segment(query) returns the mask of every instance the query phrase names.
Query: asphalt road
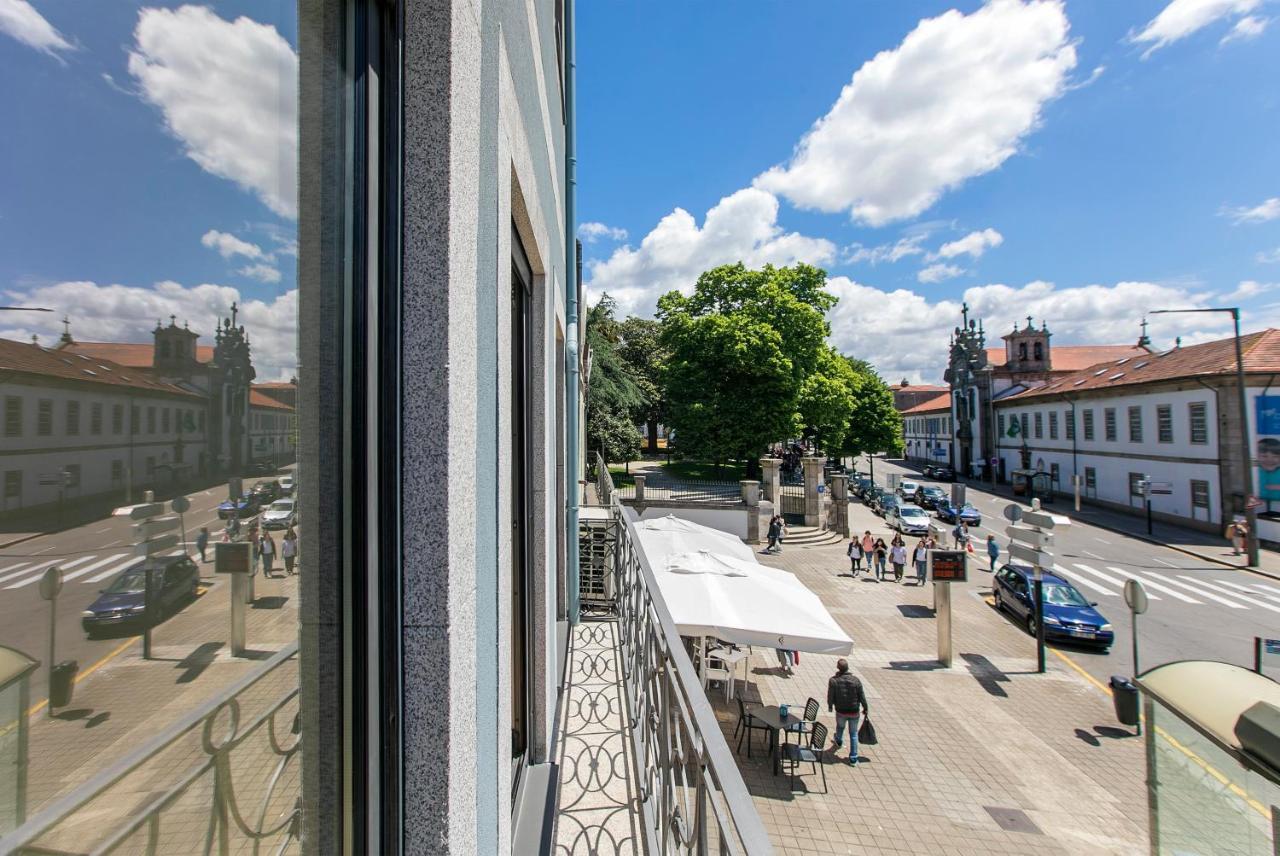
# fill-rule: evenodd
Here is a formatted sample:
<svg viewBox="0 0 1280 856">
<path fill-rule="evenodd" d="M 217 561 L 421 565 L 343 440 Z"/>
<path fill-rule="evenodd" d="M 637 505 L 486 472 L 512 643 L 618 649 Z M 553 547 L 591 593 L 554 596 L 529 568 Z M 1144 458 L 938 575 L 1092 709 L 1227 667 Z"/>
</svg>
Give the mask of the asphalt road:
<svg viewBox="0 0 1280 856">
<path fill-rule="evenodd" d="M 77 660 L 82 674 L 137 637 L 125 635 L 89 640 L 80 626 L 81 613 L 117 575 L 134 563 L 132 519 L 108 517 L 69 530 L 42 536 L 0 550 L 0 644 L 16 648 L 43 664 L 31 675 L 30 704 L 35 705 L 47 698 L 47 672 L 44 666 L 49 645 L 50 603 L 40 598 L 38 582 L 46 567 L 54 563 L 64 570 L 64 586 L 56 602 L 56 638 L 55 661 Z M 213 545 L 225 524 L 217 518 L 216 506 L 226 498 L 226 487 L 216 487 L 190 494 L 191 508 L 184 515 L 188 550 L 196 559 L 201 571 L 202 596 L 153 630 L 154 644 L 162 644 L 165 627 L 215 609 L 227 610 L 226 588 L 213 572 Z M 209 564 L 199 564 L 194 540 L 202 525 L 210 528 Z M 245 478 L 246 489 L 259 479 Z"/>
<path fill-rule="evenodd" d="M 1116 643 L 1108 654 L 1083 646 L 1053 645 L 1092 676 L 1105 683 L 1111 674 L 1133 675 L 1132 620 L 1122 595 L 1125 578 L 1136 577 L 1142 581 L 1150 598 L 1149 610 L 1138 618 L 1139 663 L 1142 671 L 1166 662 L 1190 659 L 1226 661 L 1253 668 L 1254 637 L 1280 637 L 1280 580 L 1197 559 L 1182 552 L 1087 524 L 1075 523 L 1056 530 L 1052 548 L 1058 572 L 1069 579 L 1115 627 Z M 1007 522 L 1002 513 L 1011 500 L 968 485 L 966 498 L 984 517 L 975 534 L 976 560 L 972 565 L 967 595 L 989 599 L 990 586 L 985 545 L 987 534 L 995 534 L 1002 549 L 1001 563 L 1008 560 Z M 887 473 L 899 473 L 918 482 L 930 483 L 913 468 L 877 457 L 873 466 L 876 483 L 885 485 Z M 1013 621 L 1007 615 L 991 610 L 991 621 Z M 1280 678 L 1280 668 L 1268 664 L 1265 673 Z M 858 471 L 867 472 L 866 458 L 859 461 Z"/>
</svg>

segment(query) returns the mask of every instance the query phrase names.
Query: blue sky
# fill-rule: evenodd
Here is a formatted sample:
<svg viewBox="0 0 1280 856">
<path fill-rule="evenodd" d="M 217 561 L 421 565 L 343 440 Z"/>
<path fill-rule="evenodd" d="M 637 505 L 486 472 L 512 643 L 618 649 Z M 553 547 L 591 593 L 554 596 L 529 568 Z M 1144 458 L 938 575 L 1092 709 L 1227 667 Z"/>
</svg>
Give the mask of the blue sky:
<svg viewBox="0 0 1280 856">
<path fill-rule="evenodd" d="M 64 313 L 71 318 L 73 335 L 82 340 L 145 341 L 157 318 L 174 314 L 208 339 L 216 317 L 238 299 L 263 379 L 286 375 L 293 368 L 296 261 L 294 195 L 296 138 L 293 99 L 296 91 L 295 14 L 292 2 L 219 3 L 207 9 L 170 4 L 86 3 L 69 0 L 0 0 L 0 78 L 11 83 L 0 89 L 0 113 L 13 118 L 0 138 L 0 289 L 2 302 L 43 305 L 55 309 L 57 317 L 7 312 L 0 319 L 0 336 L 25 339 L 34 331 L 50 342 Z M 259 24 L 236 20 L 249 13 Z"/>
<path fill-rule="evenodd" d="M 707 265 L 728 261 L 813 261 L 827 268 L 842 303 L 832 315 L 833 340 L 845 350 L 868 357 L 893 379 L 935 380 L 960 301 L 967 297 L 998 335 L 1027 313 L 1046 318 L 1059 343 L 1135 340 L 1144 308 L 1240 303 L 1249 328 L 1280 323 L 1275 303 L 1280 290 L 1280 38 L 1280 4 L 1258 0 L 1052 2 L 951 3 L 588 3 L 579 7 L 580 220 L 609 227 L 587 227 L 585 248 L 591 292 L 610 291 L 626 310 L 646 314 L 661 291 L 690 284 Z M 1221 335 L 1213 321 L 1187 316 L 1153 323 L 1157 345 Z M 830 117 L 807 164 L 792 160 L 794 150 L 862 68 L 848 104 Z M 771 220 L 768 199 L 739 200 L 741 209 L 701 233 L 708 210 L 742 192 L 773 198 L 778 212 Z M 691 216 L 650 233 L 679 207 Z"/>
</svg>

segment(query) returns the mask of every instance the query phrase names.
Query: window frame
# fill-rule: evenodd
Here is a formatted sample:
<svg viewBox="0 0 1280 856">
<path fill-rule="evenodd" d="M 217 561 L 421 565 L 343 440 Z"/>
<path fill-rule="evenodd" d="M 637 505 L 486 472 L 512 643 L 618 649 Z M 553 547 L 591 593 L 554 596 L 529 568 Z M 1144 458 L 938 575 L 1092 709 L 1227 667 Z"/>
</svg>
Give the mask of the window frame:
<svg viewBox="0 0 1280 856">
<path fill-rule="evenodd" d="M 1129 405 L 1127 411 L 1128 433 L 1129 442 L 1134 443 L 1143 443 L 1143 408 L 1139 405 Z"/>
<path fill-rule="evenodd" d="M 1094 414 L 1094 408 L 1085 408 L 1082 412 L 1082 427 L 1083 439 L 1087 442 L 1091 442 L 1095 440 L 1096 436 Z"/>
<path fill-rule="evenodd" d="M 1118 426 L 1117 407 L 1103 407 L 1104 435 L 1104 442 L 1118 442 Z"/>
<path fill-rule="evenodd" d="M 1194 445 L 1209 445 L 1209 437 L 1208 401 L 1204 401 L 1188 402 L 1189 438 L 1189 442 Z M 1200 424 L 1199 437 L 1197 440 L 1197 424 L 1198 420 Z"/>
<path fill-rule="evenodd" d="M 1162 443 L 1171 443 L 1175 442 L 1174 435 L 1174 423 L 1172 409 L 1172 405 L 1168 404 L 1156 405 L 1157 429 L 1157 442 Z"/>
</svg>

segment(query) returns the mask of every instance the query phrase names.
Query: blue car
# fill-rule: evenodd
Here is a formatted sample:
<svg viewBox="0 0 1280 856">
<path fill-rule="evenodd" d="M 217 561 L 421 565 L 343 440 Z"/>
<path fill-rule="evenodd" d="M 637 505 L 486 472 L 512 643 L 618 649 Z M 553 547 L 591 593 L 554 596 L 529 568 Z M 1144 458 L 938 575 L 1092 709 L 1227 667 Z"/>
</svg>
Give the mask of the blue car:
<svg viewBox="0 0 1280 856">
<path fill-rule="evenodd" d="M 958 523 L 962 521 L 972 527 L 980 526 L 982 518 L 980 512 L 970 504 L 966 504 L 960 507 L 954 505 L 948 500 L 936 503 L 935 508 L 938 519 L 951 523 Z"/>
<path fill-rule="evenodd" d="M 146 574 L 144 561 L 140 560 L 118 576 L 82 614 L 82 627 L 90 638 L 113 631 L 140 630 L 145 626 L 145 592 Z M 184 604 L 195 599 L 199 593 L 199 571 L 195 564 L 187 555 L 156 558 L 153 574 L 153 589 L 156 599 L 154 614 L 158 621 L 175 612 Z"/>
<path fill-rule="evenodd" d="M 1095 646 L 1105 650 L 1115 641 L 1113 627 L 1069 581 L 1045 571 L 1042 575 L 1043 595 L 1043 609 L 1046 640 L 1062 641 Z M 1033 569 L 1027 566 L 1006 564 L 995 575 L 993 585 L 994 605 L 998 611 L 1007 611 L 1022 623 L 1028 633 L 1035 636 L 1036 628 L 1033 596 L 1034 588 Z"/>
<path fill-rule="evenodd" d="M 217 509 L 219 519 L 228 519 L 235 515 L 242 519 L 253 516 L 259 509 L 260 505 L 257 496 L 250 494 L 246 494 L 234 503 L 230 500 L 220 503 Z"/>
</svg>

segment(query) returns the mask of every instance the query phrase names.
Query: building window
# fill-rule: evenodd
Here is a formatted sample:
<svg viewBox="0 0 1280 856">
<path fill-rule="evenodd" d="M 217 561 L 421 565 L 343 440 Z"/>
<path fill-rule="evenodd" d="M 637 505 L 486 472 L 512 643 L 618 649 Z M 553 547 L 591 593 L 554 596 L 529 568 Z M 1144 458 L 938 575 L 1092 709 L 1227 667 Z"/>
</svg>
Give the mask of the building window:
<svg viewBox="0 0 1280 856">
<path fill-rule="evenodd" d="M 91 402 L 90 419 L 90 432 L 93 436 L 102 434 L 103 411 L 103 405 L 99 402 Z"/>
<path fill-rule="evenodd" d="M 1060 465 L 1055 462 L 1050 464 L 1050 472 L 1051 482 L 1056 488 L 1059 484 L 1060 480 Z"/>
<path fill-rule="evenodd" d="M 1005 434 L 1006 428 L 1006 423 L 1005 414 L 999 413 L 997 419 L 998 433 L 1002 438 Z"/>
<path fill-rule="evenodd" d="M 1075 437 L 1074 407 L 1064 412 L 1065 439 L 1074 441 Z"/>
<path fill-rule="evenodd" d="M 77 488 L 80 486 L 81 472 L 81 468 L 79 464 L 69 464 L 64 467 L 64 485 L 68 488 Z"/>
<path fill-rule="evenodd" d="M 1194 508 L 1209 509 L 1210 505 L 1209 482 L 1204 480 L 1190 480 L 1191 499 L 1191 503 Z"/>
<path fill-rule="evenodd" d="M 1085 490 L 1091 495 L 1096 492 L 1096 469 L 1093 467 L 1084 467 Z"/>
<path fill-rule="evenodd" d="M 1189 404 L 1190 442 L 1194 444 L 1208 444 L 1207 402 L 1194 402 Z"/>
<path fill-rule="evenodd" d="M 4 497 L 6 501 L 13 500 L 20 502 L 22 493 L 23 475 L 23 470 L 7 470 L 4 475 Z"/>
<path fill-rule="evenodd" d="M 19 396 L 5 396 L 4 423 L 4 437 L 21 437 L 23 429 L 23 399 Z"/>
<path fill-rule="evenodd" d="M 152 478 L 155 472 L 156 460 L 154 456 L 147 456 L 145 462 L 145 474 L 148 479 Z"/>
<path fill-rule="evenodd" d="M 130 433 L 135 435 L 140 433 L 141 428 L 140 427 L 140 407 L 135 405 L 131 407 Z"/>
<path fill-rule="evenodd" d="M 146 430 L 147 434 L 152 435 L 156 434 L 157 422 L 156 406 L 148 406 L 146 412 L 146 417 L 147 425 Z"/>
<path fill-rule="evenodd" d="M 161 432 L 167 434 L 171 432 L 171 408 L 161 408 Z"/>
<path fill-rule="evenodd" d="M 526 761 L 531 729 L 532 643 L 530 614 L 533 559 L 531 533 L 526 521 L 533 508 L 531 489 L 531 403 L 533 391 L 530 356 L 532 299 L 530 294 L 531 270 L 518 235 L 512 228 L 511 332 L 508 336 L 511 384 L 509 449 L 511 454 L 512 538 L 509 573 L 510 579 L 509 626 L 511 630 L 510 666 L 511 670 L 511 748 L 512 780 L 517 781 Z"/>
<path fill-rule="evenodd" d="M 1025 412 L 1019 415 L 1020 436 L 1023 438 L 1024 442 L 1028 435 L 1028 416 Z"/>
<path fill-rule="evenodd" d="M 123 429 L 123 405 L 119 404 L 114 404 L 112 408 L 112 433 L 117 435 L 122 433 Z"/>
<path fill-rule="evenodd" d="M 1158 441 L 1162 443 L 1173 443 L 1173 426 L 1172 407 L 1169 405 L 1158 405 L 1156 408 L 1157 417 Z"/>
<path fill-rule="evenodd" d="M 1145 473 L 1128 472 L 1129 492 L 1130 497 L 1142 497 L 1143 493 L 1141 486 L 1141 482 L 1145 480 Z"/>
<path fill-rule="evenodd" d="M 76 400 L 68 400 L 66 403 L 66 434 L 69 436 L 78 436 L 80 433 L 81 420 L 80 415 L 80 402 Z"/>
<path fill-rule="evenodd" d="M 1034 415 L 1034 435 L 1036 439 L 1041 439 L 1043 435 L 1043 414 L 1038 411 Z"/>
<path fill-rule="evenodd" d="M 1018 357 L 1020 361 L 1026 361 L 1028 354 L 1027 347 L 1027 343 L 1021 341 L 1018 348 Z"/>
<path fill-rule="evenodd" d="M 1058 411 L 1050 411 L 1048 415 L 1048 419 L 1049 439 L 1054 440 L 1058 439 Z"/>
<path fill-rule="evenodd" d="M 38 403 L 37 435 L 42 436 L 51 436 L 52 432 L 53 406 L 53 402 L 48 399 L 41 399 Z"/>
<path fill-rule="evenodd" d="M 1116 408 L 1104 408 L 1104 437 L 1107 442 L 1115 442 L 1117 439 L 1117 421 Z"/>
<path fill-rule="evenodd" d="M 1140 406 L 1130 406 L 1128 409 L 1128 420 L 1129 442 L 1142 443 L 1143 439 L 1142 416 L 1142 410 Z"/>
<path fill-rule="evenodd" d="M 124 466 L 122 460 L 117 459 L 111 462 L 111 481 L 114 483 L 118 483 L 122 481 L 124 476 Z"/>
<path fill-rule="evenodd" d="M 1095 436 L 1094 425 L 1094 413 L 1092 409 L 1084 409 L 1082 413 L 1083 432 L 1084 440 L 1089 441 L 1093 441 Z"/>
</svg>

